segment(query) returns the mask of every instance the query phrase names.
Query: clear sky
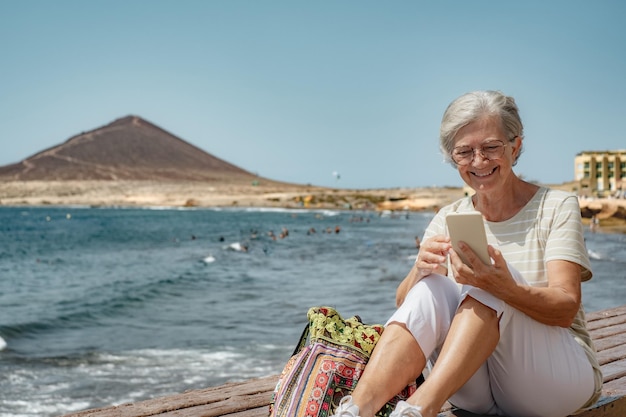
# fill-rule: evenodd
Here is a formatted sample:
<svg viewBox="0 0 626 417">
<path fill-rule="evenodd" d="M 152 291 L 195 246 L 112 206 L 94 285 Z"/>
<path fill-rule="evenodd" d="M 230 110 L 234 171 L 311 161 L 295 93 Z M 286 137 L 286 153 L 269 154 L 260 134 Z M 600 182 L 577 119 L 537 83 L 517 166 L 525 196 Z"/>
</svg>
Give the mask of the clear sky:
<svg viewBox="0 0 626 417">
<path fill-rule="evenodd" d="M 525 127 L 525 152 L 515 170 L 527 179 L 550 184 L 573 180 L 573 157 L 582 150 L 626 149 L 623 127 L 626 111 L 626 1 L 553 0 L 547 1 L 282 1 L 88 0 L 23 1 L 0 0 L 0 165 L 15 163 L 84 131 L 98 128 L 126 115 L 138 115 L 210 153 L 251 172 L 276 180 L 345 188 L 382 188 L 462 185 L 455 169 L 443 163 L 438 147 L 438 131 L 442 113 L 450 101 L 465 92 L 478 89 L 495 89 L 516 97 Z"/>
</svg>

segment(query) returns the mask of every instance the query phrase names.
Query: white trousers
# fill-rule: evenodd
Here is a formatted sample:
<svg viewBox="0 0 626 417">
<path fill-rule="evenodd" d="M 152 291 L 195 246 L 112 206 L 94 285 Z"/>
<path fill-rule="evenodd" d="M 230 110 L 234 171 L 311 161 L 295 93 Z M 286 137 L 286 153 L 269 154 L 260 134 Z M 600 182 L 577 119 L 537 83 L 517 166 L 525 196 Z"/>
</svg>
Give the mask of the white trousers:
<svg viewBox="0 0 626 417">
<path fill-rule="evenodd" d="M 582 348 L 567 329 L 540 323 L 488 293 L 475 287 L 465 286 L 461 289 L 448 277 L 432 274 L 419 282 L 411 289 L 404 302 L 386 324 L 403 323 L 412 334 L 431 365 L 436 360 L 447 334 L 456 311 L 462 300 L 468 295 L 496 311 L 499 318 L 500 339 L 493 353 L 465 385 L 450 398 L 449 402 L 459 408 L 479 414 L 504 415 L 511 417 L 565 417 L 577 411 L 594 393 L 594 377 L 592 368 Z M 511 268 L 514 278 L 520 282 L 525 282 L 520 274 Z"/>
</svg>

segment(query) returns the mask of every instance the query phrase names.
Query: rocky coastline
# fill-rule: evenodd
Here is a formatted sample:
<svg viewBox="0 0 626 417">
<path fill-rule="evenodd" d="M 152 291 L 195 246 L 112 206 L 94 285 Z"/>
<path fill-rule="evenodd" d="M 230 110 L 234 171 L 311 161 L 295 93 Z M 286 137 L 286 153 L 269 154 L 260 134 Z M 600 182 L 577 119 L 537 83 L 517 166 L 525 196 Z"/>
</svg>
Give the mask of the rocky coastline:
<svg viewBox="0 0 626 417">
<path fill-rule="evenodd" d="M 463 196 L 466 190 L 459 187 L 438 187 L 371 189 L 354 190 L 268 182 L 251 182 L 155 181 L 90 181 L 0 181 L 0 206 L 74 206 L 107 207 L 251 207 L 296 209 L 300 208 L 319 209 L 390 211 L 436 211 L 441 207 Z M 595 217 L 598 229 L 602 231 L 626 233 L 626 199 L 594 199 L 580 198 L 580 204 L 584 224 L 592 226 L 591 219 Z"/>
<path fill-rule="evenodd" d="M 51 205 L 55 206 L 132 207 L 262 207 L 372 210 L 409 210 L 413 211 L 434 210 L 462 196 L 464 191 L 459 188 L 400 188 L 355 190 L 275 183 L 208 182 L 192 181 L 0 181 L 0 205 L 9 206 L 40 206 Z"/>
</svg>

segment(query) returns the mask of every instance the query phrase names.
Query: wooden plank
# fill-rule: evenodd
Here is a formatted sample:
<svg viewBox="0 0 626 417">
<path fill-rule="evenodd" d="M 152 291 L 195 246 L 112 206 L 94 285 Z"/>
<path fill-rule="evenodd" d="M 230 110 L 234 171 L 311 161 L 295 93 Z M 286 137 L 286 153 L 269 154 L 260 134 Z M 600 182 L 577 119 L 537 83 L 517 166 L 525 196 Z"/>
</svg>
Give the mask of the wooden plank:
<svg viewBox="0 0 626 417">
<path fill-rule="evenodd" d="M 622 321 L 622 318 L 626 319 L 626 317 L 621 316 L 619 317 L 612 317 L 604 321 L 599 322 L 602 326 L 595 329 L 590 330 L 589 333 L 595 339 L 601 339 L 605 337 L 613 335 L 617 333 L 623 333 L 626 328 L 626 320 Z"/>
<path fill-rule="evenodd" d="M 604 327 L 600 327 L 589 332 L 592 338 L 596 343 L 604 338 L 612 336 L 618 334 L 623 334 L 626 328 L 626 320 L 622 323 L 602 323 Z"/>
<path fill-rule="evenodd" d="M 272 393 L 278 379 L 278 375 L 255 379 L 239 383 L 229 383 L 222 386 L 190 391 L 176 395 L 117 406 L 83 411 L 67 415 L 66 417 L 145 417 L 157 415 L 163 415 L 169 412 L 182 412 L 182 410 L 208 405 L 215 407 L 223 403 L 227 404 L 223 410 L 223 415 L 244 410 L 239 406 L 231 401 L 234 397 L 241 403 L 246 403 L 248 408 L 252 407 L 267 406 L 269 402 L 268 393 Z M 195 416 L 199 414 L 189 414 Z"/>
<path fill-rule="evenodd" d="M 603 388 L 603 392 L 607 397 L 622 396 L 626 396 L 626 378 L 621 378 L 604 383 Z"/>
<path fill-rule="evenodd" d="M 200 405 L 192 407 L 159 414 L 160 417 L 196 417 L 200 416 L 205 417 L 216 417 L 249 411 L 256 408 L 265 410 L 266 415 L 268 412 L 268 391 L 246 396 L 236 395 L 218 402 Z"/>
<path fill-rule="evenodd" d="M 615 337 L 612 342 L 622 342 L 619 344 L 615 344 L 611 343 L 610 347 L 607 347 L 603 349 L 598 349 L 597 356 L 599 362 L 601 366 L 605 365 L 612 362 L 615 362 L 626 359 L 626 350 L 624 347 L 626 343 L 626 335 L 620 335 L 620 337 Z"/>
<path fill-rule="evenodd" d="M 603 338 L 604 339 L 594 340 L 594 344 L 599 355 L 605 351 L 617 348 L 622 348 L 622 351 L 626 351 L 623 347 L 626 342 L 626 333 L 620 333 L 622 334 L 617 334 Z"/>
<path fill-rule="evenodd" d="M 626 378 L 626 360 L 622 360 L 620 361 L 612 362 L 602 366 L 602 370 L 605 383 L 620 379 Z"/>
<path fill-rule="evenodd" d="M 625 314 L 613 315 L 600 316 L 595 319 L 591 321 L 587 317 L 587 328 L 591 333 L 595 330 L 599 328 L 605 327 L 626 322 L 626 312 Z"/>
<path fill-rule="evenodd" d="M 587 313 L 587 323 L 597 320 L 615 316 L 624 315 L 626 314 L 626 305 L 616 307 L 598 311 Z"/>
</svg>

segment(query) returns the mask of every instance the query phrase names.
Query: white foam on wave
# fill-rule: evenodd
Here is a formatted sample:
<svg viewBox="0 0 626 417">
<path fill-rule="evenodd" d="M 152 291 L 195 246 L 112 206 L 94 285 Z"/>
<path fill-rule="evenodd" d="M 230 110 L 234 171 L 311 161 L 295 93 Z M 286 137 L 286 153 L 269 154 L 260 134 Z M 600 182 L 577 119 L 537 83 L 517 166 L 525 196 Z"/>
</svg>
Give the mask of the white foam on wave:
<svg viewBox="0 0 626 417">
<path fill-rule="evenodd" d="M 7 346 L 7 344 L 5 340 L 0 336 L 0 351 L 4 350 Z"/>
<path fill-rule="evenodd" d="M 76 401 L 68 403 L 59 404 L 55 401 L 50 401 L 46 403 L 35 402 L 19 400 L 4 400 L 4 405 L 8 408 L 19 410 L 24 414 L 18 414 L 12 413 L 7 415 L 14 417 L 26 416 L 30 417 L 34 416 L 66 414 L 80 411 L 89 407 L 90 403 L 87 401 Z"/>
<path fill-rule="evenodd" d="M 618 259 L 607 255 L 607 254 L 597 251 L 588 249 L 588 255 L 590 259 L 595 260 L 602 261 L 615 262 L 619 262 L 619 260 Z"/>
<path fill-rule="evenodd" d="M 288 213 L 292 214 L 309 213 L 318 213 L 324 216 L 332 217 L 340 215 L 343 211 L 339 210 L 321 209 L 299 208 L 291 208 L 269 207 L 241 207 L 239 208 L 211 208 L 211 210 L 216 211 L 246 212 L 249 213 Z"/>
<path fill-rule="evenodd" d="M 18 399 L 8 398 L 2 401 L 2 407 L 6 414 L 0 413 L 0 417 L 9 416 L 13 417 L 28 416 L 62 415 L 83 410 L 90 407 L 91 403 L 89 399 L 78 399 L 66 398 L 59 392 L 70 387 L 71 383 L 56 382 L 57 377 L 50 378 L 48 375 L 43 375 L 39 372 L 31 370 L 21 370 L 23 371 L 11 373 L 9 380 L 12 387 L 23 387 L 27 386 L 32 388 L 27 392 L 36 393 L 27 399 L 22 398 Z M 49 382 L 42 383 L 42 379 Z M 48 381 L 55 381 L 53 384 Z"/>
<path fill-rule="evenodd" d="M 283 208 L 277 207 L 248 207 L 241 210 L 245 212 L 272 213 L 295 213 L 308 212 L 312 212 L 312 210 L 304 209 Z"/>
<path fill-rule="evenodd" d="M 230 244 L 225 248 L 239 252 L 247 250 L 247 248 L 239 242 L 235 242 Z"/>
<path fill-rule="evenodd" d="M 162 211 L 166 211 L 170 210 L 175 211 L 183 211 L 191 209 L 189 207 L 173 206 L 140 206 L 138 207 L 131 207 L 134 208 L 138 208 L 143 210 Z"/>
<path fill-rule="evenodd" d="M 588 253 L 589 258 L 597 260 L 600 260 L 604 259 L 604 256 L 599 252 L 592 250 L 591 251 L 589 248 Z"/>
<path fill-rule="evenodd" d="M 274 361 L 268 358 L 268 352 L 282 351 L 282 347 L 271 345 L 258 345 L 256 349 L 266 352 L 251 353 L 239 349 L 224 347 L 218 350 L 190 349 L 142 349 L 113 354 L 98 354 L 98 361 L 104 362 L 98 367 L 100 375 L 118 376 L 124 378 L 124 373 L 130 378 L 145 378 L 145 384 L 161 384 L 167 380 L 176 380 L 170 376 L 178 374 L 186 379 L 195 380 L 206 380 L 212 377 L 243 379 L 267 375 L 274 372 L 280 371 Z M 189 370 L 193 370 L 194 376 L 190 375 Z"/>
</svg>

